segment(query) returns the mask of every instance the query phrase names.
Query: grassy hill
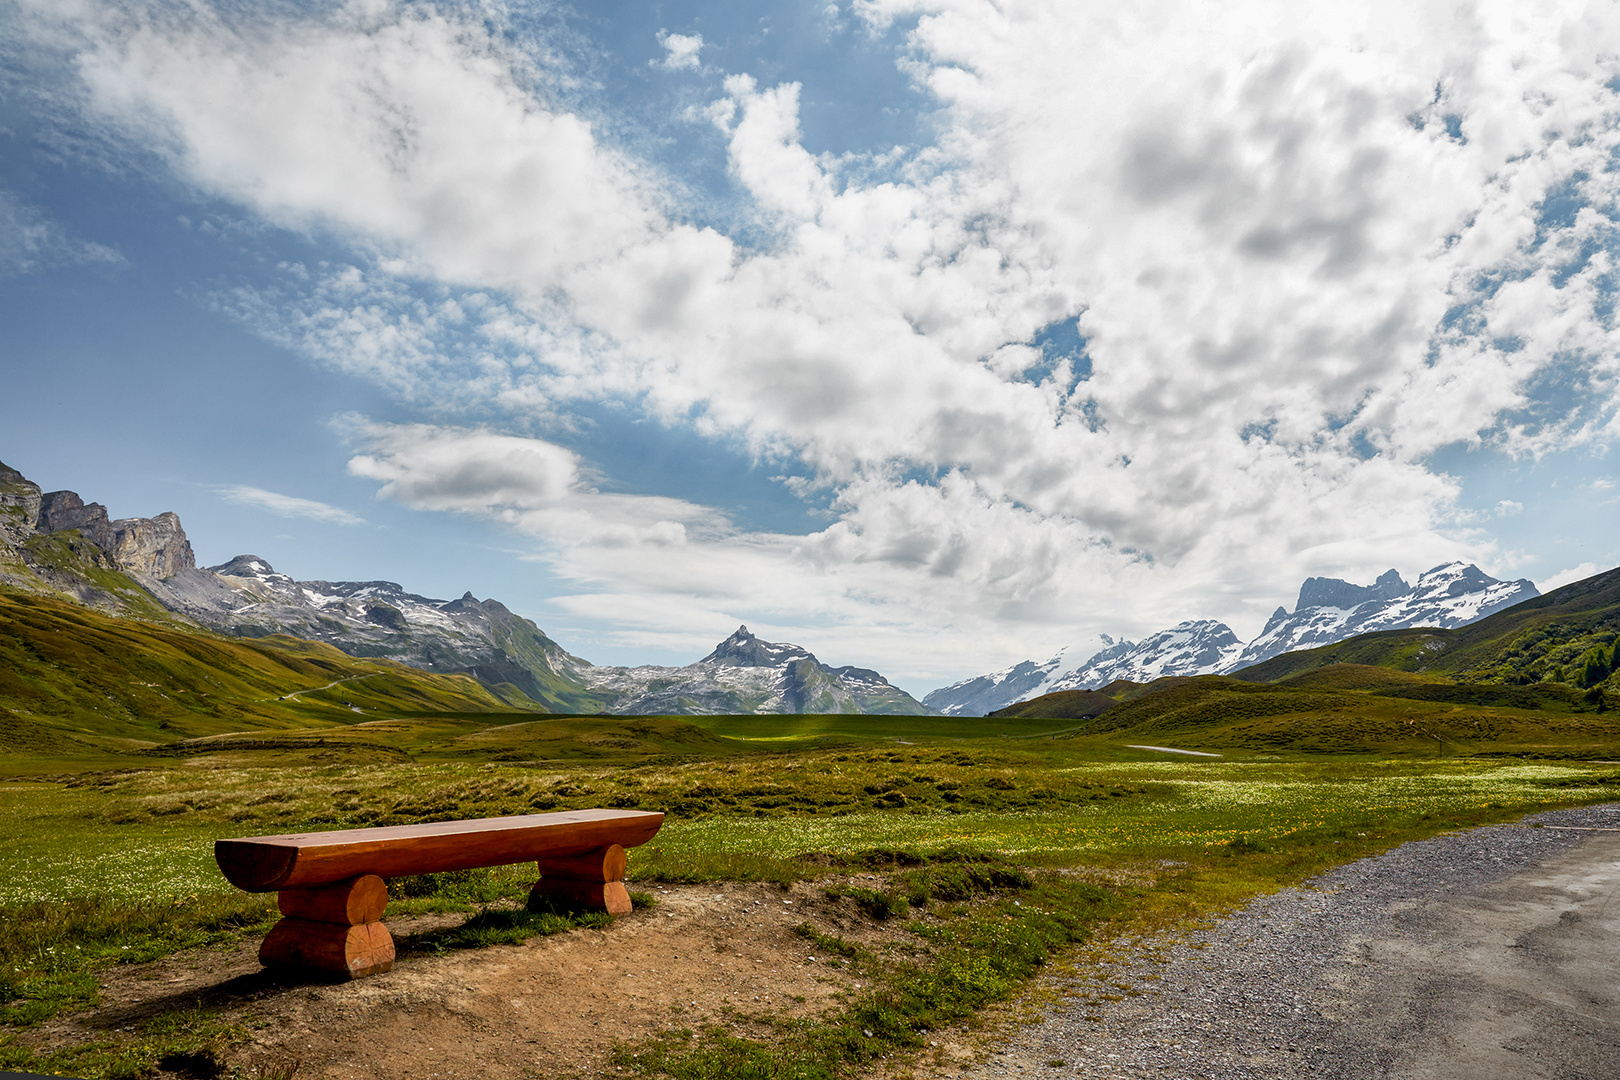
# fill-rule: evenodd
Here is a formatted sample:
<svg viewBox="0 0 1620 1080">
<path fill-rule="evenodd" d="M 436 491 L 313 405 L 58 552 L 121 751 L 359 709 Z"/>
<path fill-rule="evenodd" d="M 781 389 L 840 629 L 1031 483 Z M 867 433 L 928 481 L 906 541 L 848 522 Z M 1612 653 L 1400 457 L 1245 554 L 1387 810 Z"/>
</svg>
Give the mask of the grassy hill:
<svg viewBox="0 0 1620 1080">
<path fill-rule="evenodd" d="M 1168 678 L 1124 691 L 1110 708 L 1074 727 L 1069 736 L 1116 744 L 1134 742 L 1218 751 L 1397 754 L 1431 756 L 1533 754 L 1561 757 L 1608 757 L 1620 752 L 1620 711 L 1601 710 L 1567 687 L 1460 684 L 1425 675 L 1362 665 L 1338 664 L 1269 684 L 1222 676 Z M 1055 715 L 1062 703 L 1039 698 L 1000 711 L 1002 717 Z"/>
<path fill-rule="evenodd" d="M 432 674 L 385 661 L 355 659 L 329 646 L 289 638 L 227 639 L 174 626 L 108 616 L 66 601 L 0 589 L 0 754 L 76 756 L 129 752 L 186 739 L 240 731 L 265 732 L 344 726 L 375 718 L 430 711 L 468 714 L 545 711 L 514 688 L 488 689 L 469 677 Z"/>
</svg>

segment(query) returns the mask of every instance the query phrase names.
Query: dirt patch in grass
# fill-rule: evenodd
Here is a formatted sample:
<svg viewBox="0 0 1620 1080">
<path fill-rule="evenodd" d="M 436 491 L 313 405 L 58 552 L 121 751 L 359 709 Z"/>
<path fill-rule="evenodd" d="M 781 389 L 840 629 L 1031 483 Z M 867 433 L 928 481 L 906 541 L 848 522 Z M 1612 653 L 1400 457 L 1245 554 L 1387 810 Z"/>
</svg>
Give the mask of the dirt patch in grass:
<svg viewBox="0 0 1620 1080">
<path fill-rule="evenodd" d="M 153 963 L 100 970 L 103 1003 L 94 1010 L 63 1016 L 22 1034 L 23 1041 L 41 1050 L 77 1043 L 120 1041 L 153 1017 L 199 1006 L 248 1034 L 226 1051 L 226 1061 L 254 1073 L 298 1061 L 297 1078 L 554 1077 L 611 1073 L 612 1047 L 676 1030 L 722 1026 L 746 1036 L 756 1026 L 750 1018 L 814 1018 L 838 1007 L 861 983 L 844 958 L 821 951 L 796 928 L 807 922 L 818 930 L 882 952 L 906 936 L 899 927 L 873 925 L 851 902 L 826 897 L 823 884 L 727 884 L 644 886 L 656 902 L 602 929 L 580 929 L 519 944 L 433 954 L 411 951 L 390 973 L 353 982 L 298 981 L 260 968 L 255 939 L 231 948 L 191 949 Z M 463 915 L 388 919 L 397 941 L 459 924 Z"/>
</svg>

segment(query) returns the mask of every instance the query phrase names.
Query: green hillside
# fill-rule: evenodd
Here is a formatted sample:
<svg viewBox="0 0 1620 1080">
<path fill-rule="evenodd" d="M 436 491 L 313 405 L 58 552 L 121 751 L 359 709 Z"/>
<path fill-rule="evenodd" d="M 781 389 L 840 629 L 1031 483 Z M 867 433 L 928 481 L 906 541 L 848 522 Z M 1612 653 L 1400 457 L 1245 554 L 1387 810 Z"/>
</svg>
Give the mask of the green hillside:
<svg viewBox="0 0 1620 1080">
<path fill-rule="evenodd" d="M 1220 676 L 1168 678 L 1124 692 L 1112 707 L 1074 727 L 1068 737 L 1116 745 L 1137 743 L 1222 752 L 1231 751 L 1469 756 L 1510 753 L 1568 757 L 1610 757 L 1620 752 L 1620 712 L 1589 704 L 1584 695 L 1563 687 L 1465 684 L 1389 669 L 1339 663 L 1271 684 Z M 1001 710 L 1000 717 L 1053 716 L 1062 703 L 1040 698 Z"/>
<path fill-rule="evenodd" d="M 329 646 L 287 638 L 226 639 L 177 627 L 107 616 L 69 602 L 0 589 L 0 754 L 90 755 L 126 752 L 180 740 L 237 731 L 264 732 L 351 725 L 360 721 L 417 712 L 500 713 L 545 711 L 515 688 L 488 689 L 467 676 L 436 675 L 384 661 L 355 659 Z"/>
</svg>

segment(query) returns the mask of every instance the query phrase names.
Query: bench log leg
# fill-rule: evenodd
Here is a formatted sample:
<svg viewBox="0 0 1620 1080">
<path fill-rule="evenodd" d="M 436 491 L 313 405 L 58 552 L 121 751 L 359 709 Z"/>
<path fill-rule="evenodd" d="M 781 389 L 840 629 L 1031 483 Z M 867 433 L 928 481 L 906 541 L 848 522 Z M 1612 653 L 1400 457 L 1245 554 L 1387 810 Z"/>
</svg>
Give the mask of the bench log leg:
<svg viewBox="0 0 1620 1080">
<path fill-rule="evenodd" d="M 628 866 L 624 848 L 615 844 L 580 856 L 541 860 L 536 864 L 542 877 L 531 889 L 530 906 L 548 905 L 569 910 L 604 911 L 616 916 L 629 913 L 633 906 L 622 879 Z"/>
<path fill-rule="evenodd" d="M 390 971 L 396 954 L 391 936 L 381 920 L 387 900 L 386 885 L 377 875 L 365 875 L 328 886 L 284 890 L 278 894 L 278 906 L 284 917 L 272 929 L 260 947 L 259 959 L 263 965 L 305 967 L 354 978 Z"/>
</svg>

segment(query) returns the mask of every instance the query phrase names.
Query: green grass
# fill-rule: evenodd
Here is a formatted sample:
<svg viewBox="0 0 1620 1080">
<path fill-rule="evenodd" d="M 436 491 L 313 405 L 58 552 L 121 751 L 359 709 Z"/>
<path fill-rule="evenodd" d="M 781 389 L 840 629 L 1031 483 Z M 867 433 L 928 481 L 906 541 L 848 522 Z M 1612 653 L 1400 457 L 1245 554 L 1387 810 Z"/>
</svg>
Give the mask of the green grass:
<svg viewBox="0 0 1620 1080">
<path fill-rule="evenodd" d="M 1116 704 L 1092 718 L 1071 720 L 1065 736 L 1099 746 L 1140 742 L 1222 752 L 1443 757 L 1509 753 L 1596 758 L 1620 751 L 1620 712 L 1589 703 L 1585 695 L 1560 684 L 1528 686 L 1462 683 L 1391 669 L 1344 663 L 1308 670 L 1273 683 L 1219 676 L 1169 678 L 1124 691 Z M 1066 697 L 1056 693 L 1003 711 L 1037 718 L 1062 710 Z"/>
<path fill-rule="evenodd" d="M 356 659 L 326 645 L 287 638 L 236 640 L 188 630 L 172 624 L 113 618 L 64 601 L 0 589 L 0 759 L 15 771 L 42 760 L 86 765 L 125 759 L 144 750 L 185 739 L 246 730 L 275 733 L 312 728 L 339 728 L 365 720 L 424 711 L 487 713 L 540 708 L 520 695 L 498 695 L 466 676 L 435 675 L 388 662 Z"/>
<path fill-rule="evenodd" d="M 915 950 L 879 961 L 825 935 L 811 943 L 864 971 L 863 990 L 817 1024 L 705 1030 L 625 1049 L 625 1068 L 684 1077 L 851 1075 L 877 1057 L 910 1054 L 924 1033 L 1017 992 L 1040 966 L 1090 934 L 1173 928 L 1334 864 L 1437 830 L 1620 796 L 1620 771 L 1574 760 L 1274 754 L 1225 748 L 1225 758 L 1185 760 L 1125 748 L 1115 733 L 1051 732 L 1049 722 L 1009 721 L 995 737 L 968 738 L 969 722 L 951 721 L 924 737 L 915 718 L 776 718 L 782 738 L 754 738 L 766 718 L 519 718 L 465 714 L 389 721 L 344 729 L 371 757 L 316 760 L 318 746 L 139 757 L 141 768 L 40 772 L 0 783 L 0 928 L 1 1062 L 35 1068 L 18 1038 L 51 1014 L 93 1006 L 99 969 L 262 933 L 272 918 L 269 898 L 228 892 L 210 856 L 217 837 L 611 806 L 665 810 L 670 816 L 661 834 L 630 854 L 633 881 L 822 880 L 856 912 L 906 929 Z M 467 912 L 468 923 L 400 941 L 406 964 L 445 949 L 484 947 L 590 924 L 575 917 L 524 909 L 530 866 L 394 881 L 390 913 Z M 173 1035 L 145 1034 L 47 1059 L 84 1076 L 134 1075 L 182 1044 L 230 1046 L 227 1019 L 196 1017 Z M 1141 877 L 1141 887 L 1097 886 L 1097 867 Z M 878 883 L 841 881 L 854 866 L 883 876 Z M 1457 706 L 1383 697 L 1398 710 Z M 1276 713 L 1244 713 L 1224 723 L 1272 723 Z"/>
</svg>

